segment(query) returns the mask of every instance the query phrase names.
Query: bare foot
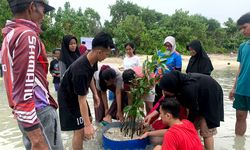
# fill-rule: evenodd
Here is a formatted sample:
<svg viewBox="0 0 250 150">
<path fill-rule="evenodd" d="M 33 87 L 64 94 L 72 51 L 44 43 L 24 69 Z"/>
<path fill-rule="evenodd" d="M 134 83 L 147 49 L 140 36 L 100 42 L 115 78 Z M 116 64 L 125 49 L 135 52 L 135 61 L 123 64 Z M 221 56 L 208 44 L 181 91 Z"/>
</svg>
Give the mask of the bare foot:
<svg viewBox="0 0 250 150">
<path fill-rule="evenodd" d="M 112 117 L 110 115 L 106 115 L 103 119 L 103 121 L 105 121 L 109 123 L 113 122 L 112 121 Z"/>
</svg>

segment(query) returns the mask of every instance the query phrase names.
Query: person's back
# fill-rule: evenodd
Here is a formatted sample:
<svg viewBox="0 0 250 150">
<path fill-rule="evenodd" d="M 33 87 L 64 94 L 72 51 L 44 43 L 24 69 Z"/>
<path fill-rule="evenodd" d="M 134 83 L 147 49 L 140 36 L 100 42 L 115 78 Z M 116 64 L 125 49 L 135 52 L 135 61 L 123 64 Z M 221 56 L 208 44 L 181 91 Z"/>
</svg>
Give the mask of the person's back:
<svg viewBox="0 0 250 150">
<path fill-rule="evenodd" d="M 187 120 L 181 120 L 182 124 L 175 124 L 171 127 L 168 130 L 165 134 L 164 136 L 164 140 L 162 146 L 162 150 L 203 150 L 203 147 L 200 140 L 196 130 L 193 124 Z"/>
</svg>

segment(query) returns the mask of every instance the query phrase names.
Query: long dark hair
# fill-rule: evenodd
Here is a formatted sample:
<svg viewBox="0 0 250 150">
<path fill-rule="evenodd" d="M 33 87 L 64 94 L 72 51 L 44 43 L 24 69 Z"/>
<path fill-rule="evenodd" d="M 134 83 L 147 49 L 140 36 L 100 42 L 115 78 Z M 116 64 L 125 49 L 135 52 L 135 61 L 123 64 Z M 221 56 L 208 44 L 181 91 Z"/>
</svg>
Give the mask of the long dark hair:
<svg viewBox="0 0 250 150">
<path fill-rule="evenodd" d="M 71 35 L 65 35 L 63 38 L 61 46 L 61 51 L 60 58 L 59 60 L 63 62 L 64 62 L 65 66 L 66 64 L 66 69 L 78 58 L 80 57 L 80 53 L 78 48 L 77 46 L 75 52 L 71 52 L 69 49 L 69 44 L 72 39 L 75 39 L 76 40 L 76 44 L 77 44 L 77 40 L 75 36 Z"/>
<path fill-rule="evenodd" d="M 106 91 L 107 89 L 108 88 L 106 83 L 105 80 L 115 79 L 116 78 L 116 74 L 115 70 L 111 68 L 111 67 L 107 65 L 103 65 L 100 70 L 99 77 L 99 81 L 100 79 L 99 83 L 101 90 L 102 91 Z"/>
<path fill-rule="evenodd" d="M 131 42 L 127 42 L 124 46 L 125 50 L 127 46 L 130 46 L 133 50 L 133 54 L 136 55 L 135 48 L 135 47 L 134 43 Z"/>
</svg>

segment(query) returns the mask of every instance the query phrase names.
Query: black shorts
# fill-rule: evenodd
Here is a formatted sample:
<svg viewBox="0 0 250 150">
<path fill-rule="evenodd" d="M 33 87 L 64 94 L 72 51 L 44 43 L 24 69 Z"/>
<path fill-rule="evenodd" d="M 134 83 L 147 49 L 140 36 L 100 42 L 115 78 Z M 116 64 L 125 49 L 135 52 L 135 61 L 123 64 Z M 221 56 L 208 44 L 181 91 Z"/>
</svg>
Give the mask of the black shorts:
<svg viewBox="0 0 250 150">
<path fill-rule="evenodd" d="M 62 132 L 63 131 L 69 131 L 82 129 L 84 126 L 84 122 L 82 116 L 81 116 L 79 107 L 74 108 L 70 108 L 70 109 L 66 107 L 59 107 L 59 115 L 61 127 Z M 89 116 L 91 117 L 90 109 L 89 108 L 89 104 L 88 106 Z"/>
</svg>

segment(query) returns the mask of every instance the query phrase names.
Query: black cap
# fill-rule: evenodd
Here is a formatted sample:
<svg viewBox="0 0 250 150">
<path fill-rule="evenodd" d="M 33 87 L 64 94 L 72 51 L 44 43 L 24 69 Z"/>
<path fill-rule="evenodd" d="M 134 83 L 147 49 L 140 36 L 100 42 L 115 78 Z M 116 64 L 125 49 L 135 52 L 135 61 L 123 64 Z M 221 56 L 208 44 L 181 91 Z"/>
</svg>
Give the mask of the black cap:
<svg viewBox="0 0 250 150">
<path fill-rule="evenodd" d="M 44 5 L 45 11 L 44 9 L 45 13 L 46 13 L 55 9 L 55 8 L 49 5 L 44 1 L 46 0 L 8 0 L 8 1 L 10 8 L 15 7 L 13 6 L 17 6 L 21 4 L 35 2 L 43 3 Z"/>
</svg>

